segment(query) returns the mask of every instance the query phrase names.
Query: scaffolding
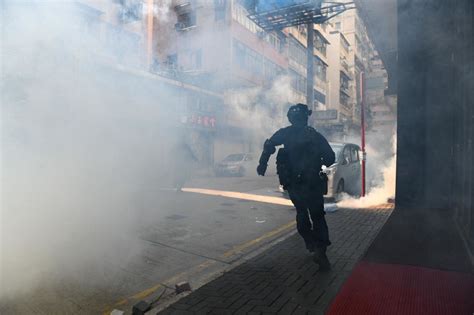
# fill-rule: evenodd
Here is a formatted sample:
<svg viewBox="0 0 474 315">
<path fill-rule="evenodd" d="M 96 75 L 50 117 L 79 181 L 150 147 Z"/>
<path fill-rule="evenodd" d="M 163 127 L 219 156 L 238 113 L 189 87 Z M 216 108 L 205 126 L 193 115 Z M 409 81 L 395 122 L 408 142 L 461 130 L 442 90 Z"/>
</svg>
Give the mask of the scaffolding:
<svg viewBox="0 0 474 315">
<path fill-rule="evenodd" d="M 347 10 L 356 8 L 353 2 L 348 3 L 332 2 L 327 2 L 321 3 L 319 2 L 309 1 L 304 3 L 284 7 L 262 12 L 254 12 L 248 16 L 253 22 L 266 31 L 280 30 L 284 28 L 294 26 L 311 23 L 315 24 L 319 24 L 323 23 Z"/>
<path fill-rule="evenodd" d="M 280 6 L 282 2 L 275 2 L 276 9 L 260 11 L 258 7 L 249 8 L 249 12 L 253 12 L 248 17 L 261 28 L 266 31 L 279 31 L 287 27 L 302 25 L 307 25 L 307 105 L 312 107 L 314 104 L 314 93 L 313 89 L 314 81 L 313 63 L 314 53 L 314 24 L 321 24 L 338 15 L 350 9 L 355 9 L 355 4 L 352 2 L 345 3 L 339 2 L 324 2 L 320 0 L 309 0 L 305 2 L 298 2 L 297 4 Z M 253 2 L 254 6 L 258 2 Z"/>
</svg>

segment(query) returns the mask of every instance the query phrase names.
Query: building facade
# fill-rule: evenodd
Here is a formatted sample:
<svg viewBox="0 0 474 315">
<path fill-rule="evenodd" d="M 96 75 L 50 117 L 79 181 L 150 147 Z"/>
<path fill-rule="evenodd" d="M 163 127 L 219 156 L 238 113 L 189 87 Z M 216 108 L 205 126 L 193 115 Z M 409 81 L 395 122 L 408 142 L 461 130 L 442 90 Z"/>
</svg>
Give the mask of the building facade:
<svg viewBox="0 0 474 315">
<path fill-rule="evenodd" d="M 315 116 L 317 128 L 332 140 L 344 140 L 344 135 L 348 133 L 348 129 L 352 124 L 353 109 L 352 102 L 352 90 L 350 89 L 353 79 L 352 75 L 349 68 L 348 61 L 351 50 L 350 44 L 345 37 L 340 31 L 332 30 L 329 35 L 330 44 L 328 47 L 328 61 L 329 65 L 328 70 L 328 102 L 324 111 L 317 111 Z"/>
<path fill-rule="evenodd" d="M 223 107 L 218 110 L 220 125 L 214 139 L 214 161 L 232 153 L 259 150 L 264 139 L 286 123 L 286 111 L 290 103 L 306 103 L 306 77 L 307 59 L 306 26 L 287 28 L 282 31 L 266 32 L 248 18 L 249 13 L 240 1 L 216 1 L 200 6 L 198 2 L 186 1 L 173 2 L 172 11 L 176 13 L 176 19 L 173 40 L 156 47 L 157 73 L 170 72 L 167 67 L 206 88 L 225 95 Z M 314 25 L 315 34 L 314 49 L 314 88 L 315 102 L 309 107 L 314 110 L 324 110 L 328 103 L 328 25 Z M 167 55 L 157 52 L 165 50 Z"/>
<path fill-rule="evenodd" d="M 386 96 L 386 91 L 388 87 L 388 82 L 387 73 L 379 56 L 376 53 L 371 59 L 371 67 L 372 71 L 368 74 L 365 80 L 365 88 L 366 94 L 365 99 L 368 107 L 367 110 L 367 122 L 369 130 L 377 133 L 390 134 L 394 133 L 396 126 L 396 106 L 393 106 L 396 102 L 390 102 L 391 96 Z"/>
<path fill-rule="evenodd" d="M 113 32 L 137 37 L 132 45 L 144 68 L 158 76 L 209 92 L 202 94 L 183 89 L 182 96 L 183 103 L 179 108 L 192 142 L 205 161 L 209 165 L 231 153 L 258 151 L 264 139 L 286 123 L 286 112 L 290 103 L 306 103 L 307 35 L 306 25 L 286 28 L 281 31 L 266 32 L 248 18 L 249 13 L 241 0 L 203 2 L 194 0 L 107 1 L 99 2 L 84 0 L 84 4 L 96 10 L 104 26 L 104 41 L 114 41 Z M 314 112 L 310 123 L 332 140 L 345 140 L 347 134 L 357 134 L 360 128 L 360 73 L 370 73 L 372 68 L 370 60 L 373 53 L 372 45 L 365 29 L 355 10 L 351 10 L 326 23 L 313 26 L 315 35 L 313 56 L 314 80 L 314 104 L 307 104 Z M 213 128 L 202 128 L 210 118 L 213 122 Z M 209 93 L 220 96 L 209 101 Z M 373 112 L 380 112 L 379 107 L 372 106 Z M 380 95 L 373 98 L 380 105 Z"/>
<path fill-rule="evenodd" d="M 360 125 L 362 94 L 361 83 L 363 79 L 361 75 L 363 73 L 366 78 L 371 74 L 372 70 L 371 57 L 375 54 L 375 50 L 367 32 L 365 25 L 359 15 L 358 10 L 349 10 L 332 19 L 331 22 L 335 30 L 341 33 L 350 45 L 349 53 L 347 56 L 347 62 L 349 70 L 349 86 L 347 98 L 347 102 L 351 109 L 352 114 L 348 125 L 348 129 L 351 134 L 360 134 Z"/>
</svg>

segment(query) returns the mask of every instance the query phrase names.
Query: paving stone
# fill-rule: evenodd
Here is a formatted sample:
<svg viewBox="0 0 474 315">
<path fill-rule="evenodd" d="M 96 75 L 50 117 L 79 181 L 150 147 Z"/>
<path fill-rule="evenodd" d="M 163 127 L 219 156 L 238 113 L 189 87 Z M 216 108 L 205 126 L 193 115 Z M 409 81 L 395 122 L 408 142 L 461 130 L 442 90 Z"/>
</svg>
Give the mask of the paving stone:
<svg viewBox="0 0 474 315">
<path fill-rule="evenodd" d="M 256 306 L 254 305 L 249 305 L 247 304 L 245 305 L 240 308 L 235 312 L 234 313 L 235 315 L 248 314 L 248 312 L 249 312 Z"/>
<path fill-rule="evenodd" d="M 354 267 L 358 260 L 364 253 L 390 214 L 392 209 L 341 209 L 337 212 L 326 216 L 328 223 L 333 244 L 328 251 L 329 260 L 333 263 L 331 271 L 325 273 L 319 272 L 317 266 L 308 254 L 299 235 L 294 235 L 279 243 L 255 257 L 191 293 L 160 313 L 161 314 L 305 314 L 322 315 Z"/>
<path fill-rule="evenodd" d="M 283 307 L 277 314 L 283 314 L 281 315 L 291 314 L 299 305 L 293 302 L 287 302 Z"/>
</svg>

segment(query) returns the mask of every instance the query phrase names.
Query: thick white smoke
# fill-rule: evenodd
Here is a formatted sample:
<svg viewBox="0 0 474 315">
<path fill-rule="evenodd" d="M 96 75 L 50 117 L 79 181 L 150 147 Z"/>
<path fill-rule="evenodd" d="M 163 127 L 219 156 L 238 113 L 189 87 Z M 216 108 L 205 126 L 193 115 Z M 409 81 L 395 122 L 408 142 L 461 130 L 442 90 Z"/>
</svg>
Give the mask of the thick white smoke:
<svg viewBox="0 0 474 315">
<path fill-rule="evenodd" d="M 391 140 L 390 152 L 380 152 L 380 146 L 367 146 L 367 174 L 369 175 L 367 178 L 367 192 L 366 196 L 360 198 L 356 198 L 346 195 L 337 203 L 338 207 L 349 208 L 363 208 L 387 203 L 388 199 L 394 198 L 395 194 L 396 174 L 396 134 L 394 133 Z"/>
<path fill-rule="evenodd" d="M 266 87 L 265 86 L 230 90 L 226 95 L 225 99 L 232 111 L 240 125 L 246 128 L 250 128 L 255 131 L 254 136 L 258 142 L 262 142 L 278 129 L 288 124 L 286 117 L 286 107 L 292 101 L 294 92 L 291 87 L 291 77 L 283 75 L 276 78 Z"/>
<path fill-rule="evenodd" d="M 172 141 L 165 122 L 174 120 L 174 116 L 165 109 L 173 97 L 155 81 L 117 66 L 116 60 L 136 62 L 139 56 L 128 54 L 126 40 L 110 43 L 101 40 L 101 30 L 89 24 L 64 2 L 51 2 L 54 6 L 36 5 L 40 2 L 16 3 L 12 1 L 4 5 L 1 46 L 3 65 L 1 84 L 2 103 L 1 114 L 2 133 L 1 146 L 1 279 L 0 297 L 34 288 L 39 282 L 43 286 L 59 281 L 81 281 L 106 285 L 105 267 L 108 263 L 125 264 L 129 258 L 139 252 L 138 233 L 140 226 L 140 198 L 146 187 L 157 180 L 166 165 L 165 147 Z"/>
</svg>

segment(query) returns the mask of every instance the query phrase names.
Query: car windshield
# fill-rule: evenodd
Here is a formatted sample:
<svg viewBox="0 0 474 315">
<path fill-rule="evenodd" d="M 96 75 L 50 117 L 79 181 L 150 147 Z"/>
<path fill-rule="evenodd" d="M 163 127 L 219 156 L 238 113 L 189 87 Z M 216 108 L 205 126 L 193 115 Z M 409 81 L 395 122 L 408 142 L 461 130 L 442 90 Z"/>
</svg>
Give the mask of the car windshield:
<svg viewBox="0 0 474 315">
<path fill-rule="evenodd" d="M 244 157 L 244 154 L 232 154 L 228 156 L 222 161 L 227 162 L 233 162 L 242 161 Z"/>
<path fill-rule="evenodd" d="M 334 152 L 336 155 L 337 157 L 343 148 L 343 145 L 333 144 L 331 144 L 331 147 Z"/>
</svg>

